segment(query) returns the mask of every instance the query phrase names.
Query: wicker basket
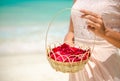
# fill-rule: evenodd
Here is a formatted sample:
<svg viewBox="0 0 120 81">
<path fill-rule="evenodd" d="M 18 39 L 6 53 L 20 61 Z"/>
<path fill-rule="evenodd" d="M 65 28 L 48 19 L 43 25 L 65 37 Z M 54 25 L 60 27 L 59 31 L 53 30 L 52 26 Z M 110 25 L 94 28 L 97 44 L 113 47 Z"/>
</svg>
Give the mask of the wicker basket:
<svg viewBox="0 0 120 81">
<path fill-rule="evenodd" d="M 82 53 L 83 57 L 87 52 L 88 54 L 87 59 L 83 60 L 82 58 L 81 60 L 76 62 L 72 61 L 68 61 L 68 62 L 63 61 L 61 62 L 62 61 L 57 61 L 56 58 L 54 59 L 50 57 L 50 53 L 52 50 L 52 49 L 56 47 L 56 43 L 54 43 L 54 46 L 49 45 L 47 44 L 48 40 L 47 41 L 49 29 L 53 21 L 58 15 L 67 10 L 71 10 L 69 9 L 63 9 L 63 10 L 59 12 L 55 15 L 53 19 L 49 24 L 46 35 L 45 43 L 46 45 L 45 44 L 46 48 L 47 58 L 49 62 L 53 69 L 56 69 L 54 70 L 59 71 L 65 73 L 73 73 L 78 72 L 78 71 L 83 69 L 85 65 L 88 61 L 91 55 L 91 49 L 89 47 L 87 48 L 84 46 L 79 46 L 80 49 L 84 48 L 82 49 L 86 50 L 90 50 L 88 51 L 83 54 Z M 60 43 L 58 46 L 62 45 L 64 43 Z M 68 57 L 67 57 L 68 59 L 70 58 Z M 54 52 L 53 54 L 55 54 Z"/>
</svg>

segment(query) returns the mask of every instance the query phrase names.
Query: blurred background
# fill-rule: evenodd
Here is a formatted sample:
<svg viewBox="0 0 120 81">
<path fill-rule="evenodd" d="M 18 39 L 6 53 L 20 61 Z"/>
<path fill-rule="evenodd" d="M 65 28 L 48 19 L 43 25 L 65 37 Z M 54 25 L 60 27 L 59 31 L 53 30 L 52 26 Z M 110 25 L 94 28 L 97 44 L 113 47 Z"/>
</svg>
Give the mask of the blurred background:
<svg viewBox="0 0 120 81">
<path fill-rule="evenodd" d="M 57 72 L 51 68 L 46 58 L 45 49 L 45 36 L 47 28 L 49 23 L 56 13 L 57 12 L 63 9 L 72 7 L 73 1 L 71 0 L 1 0 L 0 3 L 0 81 L 62 81 L 67 81 L 68 79 L 68 74 L 64 74 L 59 72 Z M 62 30 L 64 30 L 68 28 L 70 14 L 70 10 L 68 13 L 63 16 L 62 15 L 53 22 L 55 23 L 51 32 L 50 31 L 50 35 L 63 36 L 65 35 L 62 32 L 55 32 L 57 28 L 57 31 L 60 30 L 64 32 L 64 33 L 67 32 Z M 48 36 L 51 37 L 50 40 L 56 38 L 53 36 L 54 37 Z"/>
</svg>

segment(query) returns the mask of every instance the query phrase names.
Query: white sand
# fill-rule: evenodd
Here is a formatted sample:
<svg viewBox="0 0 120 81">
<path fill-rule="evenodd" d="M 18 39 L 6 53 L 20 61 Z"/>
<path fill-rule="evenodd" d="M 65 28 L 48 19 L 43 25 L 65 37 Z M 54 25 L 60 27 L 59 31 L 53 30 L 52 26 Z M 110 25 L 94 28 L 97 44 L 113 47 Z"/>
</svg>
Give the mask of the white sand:
<svg viewBox="0 0 120 81">
<path fill-rule="evenodd" d="M 0 81 L 68 81 L 68 74 L 63 73 L 59 72 L 56 72 L 56 71 L 52 69 L 47 60 L 45 55 L 39 54 L 40 55 L 36 54 L 32 55 L 33 54 L 27 55 L 25 55 L 21 54 L 23 55 L 18 55 L 14 56 L 16 55 L 8 56 L 0 56 Z"/>
</svg>

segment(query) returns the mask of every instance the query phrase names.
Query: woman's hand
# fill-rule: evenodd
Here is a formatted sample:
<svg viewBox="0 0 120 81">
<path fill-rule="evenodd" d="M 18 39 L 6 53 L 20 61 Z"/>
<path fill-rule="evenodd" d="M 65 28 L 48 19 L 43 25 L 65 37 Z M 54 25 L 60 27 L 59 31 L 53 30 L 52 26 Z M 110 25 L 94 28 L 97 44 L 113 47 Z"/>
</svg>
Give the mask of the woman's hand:
<svg viewBox="0 0 120 81">
<path fill-rule="evenodd" d="M 113 31 L 113 30 L 107 27 L 105 27 L 103 20 L 101 16 L 93 12 L 86 10 L 79 10 L 84 14 L 80 17 L 87 19 L 87 21 L 88 29 L 95 33 L 97 35 L 103 38 L 109 42 L 110 43 L 119 48 L 120 48 L 120 32 Z"/>
<path fill-rule="evenodd" d="M 87 26 L 89 30 L 90 30 L 95 33 L 95 34 L 99 36 L 104 37 L 105 33 L 105 29 L 106 29 L 103 22 L 102 17 L 95 13 L 87 10 L 81 10 L 79 11 L 83 13 L 84 14 L 80 17 L 87 19 L 87 22 L 86 22 L 88 26 Z"/>
<path fill-rule="evenodd" d="M 69 44 L 70 46 L 74 46 L 74 36 L 73 32 L 68 32 L 65 37 L 64 42 L 65 43 Z"/>
</svg>

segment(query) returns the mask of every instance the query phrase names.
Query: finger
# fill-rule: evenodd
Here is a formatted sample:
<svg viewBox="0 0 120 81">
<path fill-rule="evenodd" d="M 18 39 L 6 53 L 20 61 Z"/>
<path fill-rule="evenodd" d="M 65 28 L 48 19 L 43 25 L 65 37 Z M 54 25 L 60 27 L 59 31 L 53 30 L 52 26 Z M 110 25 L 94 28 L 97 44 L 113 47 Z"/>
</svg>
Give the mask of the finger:
<svg viewBox="0 0 120 81">
<path fill-rule="evenodd" d="M 95 28 L 96 29 L 98 29 L 100 26 L 100 24 L 92 22 L 93 21 L 88 20 L 87 22 L 86 20 L 87 25 L 88 25 Z"/>
<path fill-rule="evenodd" d="M 95 28 L 89 25 L 87 26 L 88 30 L 95 31 Z"/>
<path fill-rule="evenodd" d="M 81 10 L 79 11 L 87 15 L 91 15 L 98 18 L 100 18 L 102 17 L 97 14 L 87 10 L 82 10 L 84 9 Z"/>
<path fill-rule="evenodd" d="M 102 20 L 99 18 L 94 17 L 94 16 L 89 15 L 85 15 L 81 17 L 84 18 L 96 23 L 102 24 Z"/>
</svg>

